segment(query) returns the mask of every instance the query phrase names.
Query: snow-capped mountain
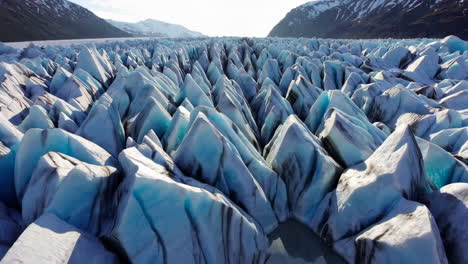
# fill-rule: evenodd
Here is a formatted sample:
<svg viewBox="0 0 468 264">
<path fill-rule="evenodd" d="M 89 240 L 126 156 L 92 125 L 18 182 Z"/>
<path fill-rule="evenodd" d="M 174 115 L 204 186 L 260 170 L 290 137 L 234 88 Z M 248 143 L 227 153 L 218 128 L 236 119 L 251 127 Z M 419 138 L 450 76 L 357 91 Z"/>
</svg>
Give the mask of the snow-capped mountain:
<svg viewBox="0 0 468 264">
<path fill-rule="evenodd" d="M 451 34 L 464 38 L 468 38 L 468 1 L 464 0 L 346 0 L 319 0 L 306 3 L 290 11 L 282 21 L 274 27 L 268 36 L 283 37 L 315 37 L 338 38 L 365 38 L 388 37 L 398 38 L 427 37 L 442 37 Z"/>
<path fill-rule="evenodd" d="M 17 41 L 40 40 L 67 39 L 92 38 L 128 37 L 132 35 L 111 25 L 87 9 L 78 5 L 65 0 L 0 0 L 0 41 Z"/>
<path fill-rule="evenodd" d="M 142 21 L 134 23 L 124 22 L 108 19 L 107 21 L 114 26 L 135 36 L 150 37 L 170 37 L 174 38 L 183 37 L 203 37 L 204 35 L 198 32 L 192 31 L 180 25 L 168 23 L 152 19 L 149 19 Z"/>
</svg>

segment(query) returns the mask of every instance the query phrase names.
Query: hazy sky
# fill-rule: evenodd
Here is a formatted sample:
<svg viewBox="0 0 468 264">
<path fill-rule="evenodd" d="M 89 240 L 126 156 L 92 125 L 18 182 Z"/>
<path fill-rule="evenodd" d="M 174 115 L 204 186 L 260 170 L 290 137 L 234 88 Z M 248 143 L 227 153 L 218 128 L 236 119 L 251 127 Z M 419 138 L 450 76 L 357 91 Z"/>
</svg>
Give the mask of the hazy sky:
<svg viewBox="0 0 468 264">
<path fill-rule="evenodd" d="M 99 16 L 122 21 L 134 22 L 150 18 L 172 23 L 183 25 L 192 30 L 197 31 L 210 36 L 253 36 L 262 37 L 266 36 L 276 23 L 277 23 L 293 8 L 297 6 L 310 1 L 311 0 L 69 0 L 83 6 L 89 9 Z"/>
</svg>

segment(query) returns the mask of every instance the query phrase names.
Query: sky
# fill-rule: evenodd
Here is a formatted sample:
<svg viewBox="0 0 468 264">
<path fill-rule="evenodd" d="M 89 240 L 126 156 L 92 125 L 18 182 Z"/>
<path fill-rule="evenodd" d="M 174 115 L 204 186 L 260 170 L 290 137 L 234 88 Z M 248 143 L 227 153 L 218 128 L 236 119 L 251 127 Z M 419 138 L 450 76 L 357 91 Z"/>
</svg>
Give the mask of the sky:
<svg viewBox="0 0 468 264">
<path fill-rule="evenodd" d="M 184 26 L 191 30 L 199 32 L 209 36 L 232 36 L 263 37 L 267 36 L 271 29 L 292 9 L 311 0 L 69 0 L 89 9 L 102 18 L 108 18 L 121 21 L 130 22 L 135 22 L 151 18 L 170 23 L 179 24 Z"/>
</svg>

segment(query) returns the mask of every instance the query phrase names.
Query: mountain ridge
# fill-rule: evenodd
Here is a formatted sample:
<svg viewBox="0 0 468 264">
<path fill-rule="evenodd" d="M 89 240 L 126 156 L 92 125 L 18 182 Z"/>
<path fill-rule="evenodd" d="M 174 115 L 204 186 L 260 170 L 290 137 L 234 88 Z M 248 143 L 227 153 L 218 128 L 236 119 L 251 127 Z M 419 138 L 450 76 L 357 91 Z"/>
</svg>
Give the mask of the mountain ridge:
<svg viewBox="0 0 468 264">
<path fill-rule="evenodd" d="M 309 2 L 293 9 L 273 28 L 269 35 L 271 37 L 310 37 L 333 38 L 417 38 L 421 37 L 430 38 L 440 38 L 450 35 L 456 35 L 464 39 L 468 39 L 468 1 L 432 0 L 394 0 L 390 1 L 376 0 L 324 0 Z"/>
<path fill-rule="evenodd" d="M 19 41 L 42 40 L 74 39 L 93 38 L 105 38 L 130 37 L 131 35 L 111 25 L 101 18 L 97 16 L 89 10 L 77 4 L 64 0 L 1 0 L 0 5 L 0 41 L 7 42 Z"/>
</svg>

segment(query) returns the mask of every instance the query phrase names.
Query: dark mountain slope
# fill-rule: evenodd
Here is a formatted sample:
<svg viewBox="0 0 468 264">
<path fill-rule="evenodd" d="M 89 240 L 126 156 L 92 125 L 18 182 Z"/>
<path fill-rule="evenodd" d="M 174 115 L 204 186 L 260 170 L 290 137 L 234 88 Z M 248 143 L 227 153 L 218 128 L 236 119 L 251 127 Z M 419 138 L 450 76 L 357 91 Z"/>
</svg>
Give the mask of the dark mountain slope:
<svg viewBox="0 0 468 264">
<path fill-rule="evenodd" d="M 0 0 L 0 41 L 6 42 L 17 41 L 40 40 L 95 38 L 130 37 L 131 35 L 111 25 L 104 20 L 94 15 L 91 11 L 76 4 L 63 0 Z"/>
<path fill-rule="evenodd" d="M 294 9 L 278 24 L 274 27 L 269 36 L 274 37 L 310 37 L 333 38 L 417 38 L 421 37 L 430 38 L 440 38 L 449 35 L 456 35 L 464 39 L 468 39 L 468 0 L 395 0 L 391 1 L 377 0 L 320 0 L 322 1 L 311 2 Z"/>
</svg>

